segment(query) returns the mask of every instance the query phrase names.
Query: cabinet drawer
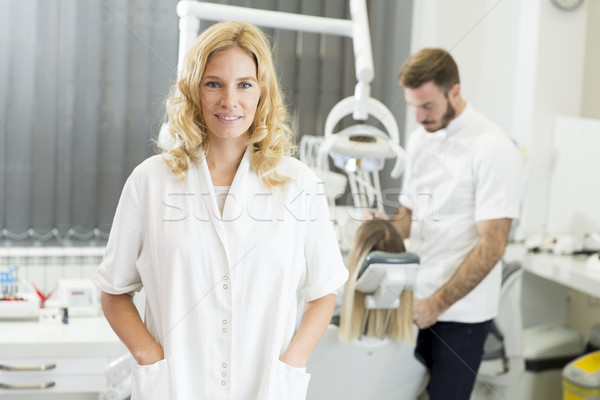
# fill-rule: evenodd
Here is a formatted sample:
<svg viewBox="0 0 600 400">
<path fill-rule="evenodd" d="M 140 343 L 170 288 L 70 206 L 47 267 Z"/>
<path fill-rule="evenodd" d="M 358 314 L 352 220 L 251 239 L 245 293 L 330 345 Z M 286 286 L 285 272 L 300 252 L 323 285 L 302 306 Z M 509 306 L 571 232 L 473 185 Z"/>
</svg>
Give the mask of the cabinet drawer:
<svg viewBox="0 0 600 400">
<path fill-rule="evenodd" d="M 0 397 L 9 393 L 21 394 L 38 393 L 104 393 L 107 389 L 107 381 L 104 375 L 79 375 L 49 376 L 41 375 L 36 377 L 26 376 L 13 377 L 6 379 L 0 377 Z"/>
<path fill-rule="evenodd" d="M 71 358 L 45 359 L 35 358 L 0 359 L 0 395 L 13 392 L 26 393 L 53 392 L 57 393 L 82 392 L 104 392 L 108 386 L 104 371 L 111 359 L 110 357 L 75 357 Z"/>
<path fill-rule="evenodd" d="M 79 357 L 57 358 L 24 358 L 0 358 L 0 377 L 6 375 L 11 376 L 15 374 L 27 373 L 31 373 L 35 375 L 43 373 L 56 374 L 83 374 L 103 372 L 106 367 L 111 360 L 111 357 Z"/>
</svg>

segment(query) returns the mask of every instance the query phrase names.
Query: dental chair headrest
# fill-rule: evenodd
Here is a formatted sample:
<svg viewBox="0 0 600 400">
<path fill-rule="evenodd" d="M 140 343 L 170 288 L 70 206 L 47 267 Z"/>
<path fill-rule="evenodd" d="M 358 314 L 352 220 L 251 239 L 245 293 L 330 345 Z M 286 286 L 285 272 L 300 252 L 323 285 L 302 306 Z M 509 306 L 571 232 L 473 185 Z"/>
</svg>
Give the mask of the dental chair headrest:
<svg viewBox="0 0 600 400">
<path fill-rule="evenodd" d="M 412 290 L 416 280 L 416 274 L 419 262 L 419 258 L 416 254 L 406 252 L 398 253 L 379 251 L 372 251 L 365 259 L 361 265 L 355 287 L 357 291 L 368 294 L 374 294 L 373 298 L 369 302 L 368 308 L 392 308 L 397 307 L 398 301 L 398 295 L 404 290 Z"/>
<path fill-rule="evenodd" d="M 399 253 L 382 251 L 372 251 L 365 258 L 361 266 L 359 272 L 358 277 L 359 279 L 372 264 L 395 264 L 399 265 L 408 264 L 419 264 L 420 261 L 418 256 L 414 253 L 406 252 Z"/>
</svg>

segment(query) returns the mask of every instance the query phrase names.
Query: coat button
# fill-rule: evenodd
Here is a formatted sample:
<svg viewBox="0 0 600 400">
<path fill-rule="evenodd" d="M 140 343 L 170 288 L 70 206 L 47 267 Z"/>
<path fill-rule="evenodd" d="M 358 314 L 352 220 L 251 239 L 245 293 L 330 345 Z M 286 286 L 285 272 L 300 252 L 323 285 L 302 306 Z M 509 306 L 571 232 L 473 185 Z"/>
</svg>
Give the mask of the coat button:
<svg viewBox="0 0 600 400">
<path fill-rule="evenodd" d="M 226 284 L 224 284 L 223 287 L 223 289 L 228 289 L 228 285 Z"/>
<path fill-rule="evenodd" d="M 224 379 L 222 382 L 221 380 L 222 385 L 226 385 L 226 381 Z"/>
<path fill-rule="evenodd" d="M 222 363 L 222 368 L 225 368 L 223 369 L 227 368 L 227 364 L 226 363 Z"/>
</svg>

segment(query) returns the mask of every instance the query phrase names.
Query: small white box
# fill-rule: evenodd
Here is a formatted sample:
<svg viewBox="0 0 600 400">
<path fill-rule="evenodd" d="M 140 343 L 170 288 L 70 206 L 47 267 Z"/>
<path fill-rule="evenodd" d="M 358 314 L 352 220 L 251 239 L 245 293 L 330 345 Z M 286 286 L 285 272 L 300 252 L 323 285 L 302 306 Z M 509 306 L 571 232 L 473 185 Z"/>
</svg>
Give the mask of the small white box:
<svg viewBox="0 0 600 400">
<path fill-rule="evenodd" d="M 39 322 L 45 324 L 59 324 L 63 322 L 63 315 L 64 309 L 51 307 L 53 308 L 41 308 L 39 312 Z"/>
<path fill-rule="evenodd" d="M 90 316 L 98 316 L 99 304 L 98 290 L 95 284 L 90 279 L 60 279 L 58 282 L 58 287 L 56 295 L 56 299 L 63 306 L 68 308 L 69 317 Z"/>
</svg>

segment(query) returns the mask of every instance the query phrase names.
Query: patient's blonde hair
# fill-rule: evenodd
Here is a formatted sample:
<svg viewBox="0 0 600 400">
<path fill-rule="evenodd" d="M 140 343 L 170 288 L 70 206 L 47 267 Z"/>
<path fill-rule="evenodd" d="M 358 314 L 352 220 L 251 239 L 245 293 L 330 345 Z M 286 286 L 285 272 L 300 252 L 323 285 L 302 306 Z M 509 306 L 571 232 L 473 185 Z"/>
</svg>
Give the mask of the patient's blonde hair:
<svg viewBox="0 0 600 400">
<path fill-rule="evenodd" d="M 345 285 L 340 320 L 339 339 L 344 342 L 349 342 L 361 336 L 362 321 L 366 311 L 364 302 L 367 295 L 355 290 L 356 283 L 361 266 L 364 260 L 371 251 L 405 252 L 405 247 L 401 236 L 389 221 L 375 219 L 363 223 L 357 231 L 348 261 L 349 277 Z M 400 308 L 391 311 L 390 320 L 387 331 L 383 332 L 387 310 L 371 310 L 368 317 L 366 336 L 388 337 L 393 340 L 398 341 L 407 339 L 414 343 L 412 320 L 413 295 L 412 290 L 405 290 L 399 295 L 400 301 Z"/>
<path fill-rule="evenodd" d="M 284 157 L 292 154 L 294 150 L 291 130 L 288 124 L 288 114 L 274 68 L 270 44 L 263 32 L 251 24 L 234 21 L 216 23 L 204 31 L 198 38 L 184 58 L 180 78 L 166 102 L 169 132 L 172 138 L 170 145 L 177 144 L 174 148 L 166 149 L 165 159 L 180 180 L 184 180 L 190 164 L 200 160 L 203 153 L 208 152 L 207 129 L 203 116 L 199 90 L 202 78 L 211 55 L 233 47 L 239 48 L 249 54 L 256 63 L 258 84 L 260 88 L 260 98 L 246 144 L 252 151 L 250 162 L 251 167 L 268 187 L 278 186 L 290 180 L 277 173 L 276 169 Z"/>
</svg>

